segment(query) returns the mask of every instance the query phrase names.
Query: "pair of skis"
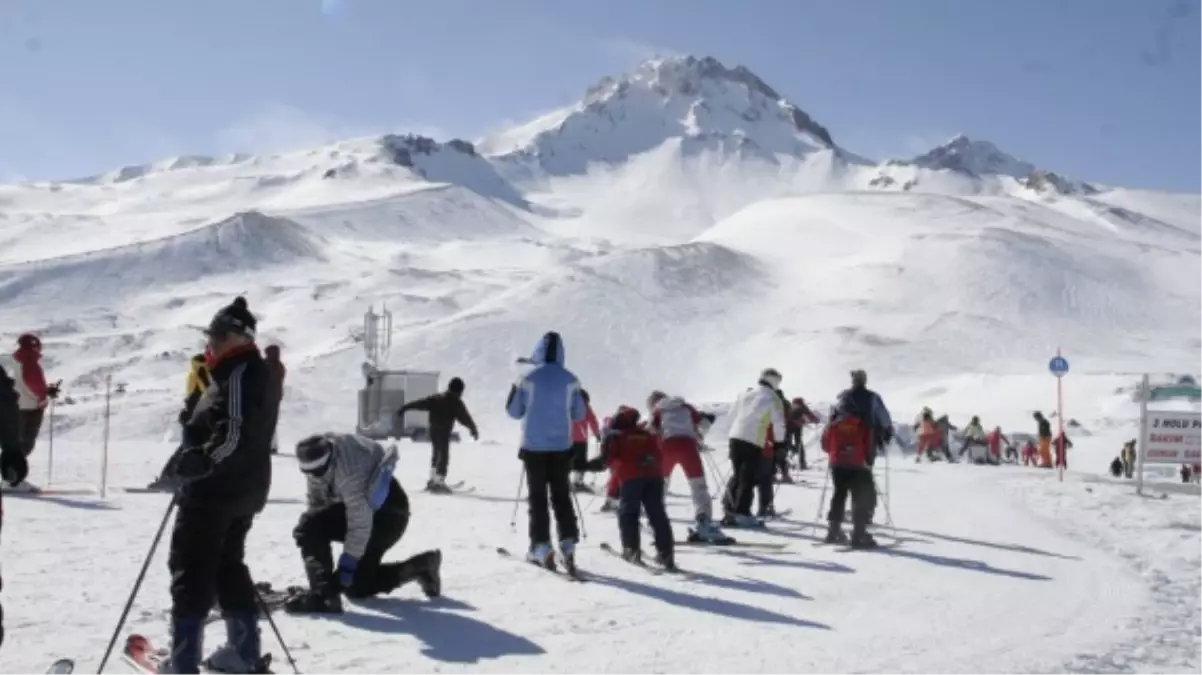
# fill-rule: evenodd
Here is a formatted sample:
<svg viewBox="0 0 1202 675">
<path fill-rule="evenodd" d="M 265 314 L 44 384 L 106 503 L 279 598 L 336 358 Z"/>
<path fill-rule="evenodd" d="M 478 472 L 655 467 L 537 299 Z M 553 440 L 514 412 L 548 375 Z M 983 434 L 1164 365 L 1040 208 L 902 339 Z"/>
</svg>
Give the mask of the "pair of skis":
<svg viewBox="0 0 1202 675">
<path fill-rule="evenodd" d="M 580 583 L 584 583 L 589 581 L 588 577 L 573 563 L 562 570 L 555 564 L 553 557 L 548 564 L 541 564 L 536 562 L 523 559 L 522 560 L 535 567 L 549 572 L 562 579 Z M 496 547 L 497 554 L 507 559 L 516 561 L 520 559 L 503 547 Z"/>
</svg>

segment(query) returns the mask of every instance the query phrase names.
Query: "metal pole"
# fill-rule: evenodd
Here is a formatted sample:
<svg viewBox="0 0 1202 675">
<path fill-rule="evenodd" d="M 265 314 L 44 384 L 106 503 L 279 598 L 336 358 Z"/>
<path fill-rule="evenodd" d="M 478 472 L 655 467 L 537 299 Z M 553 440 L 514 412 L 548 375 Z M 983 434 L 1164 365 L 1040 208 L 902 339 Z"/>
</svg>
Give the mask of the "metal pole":
<svg viewBox="0 0 1202 675">
<path fill-rule="evenodd" d="M 1064 472 L 1067 460 L 1065 453 L 1066 449 L 1064 441 L 1064 424 L 1063 401 L 1062 389 L 1063 375 L 1056 376 L 1057 384 L 1057 412 L 1059 433 L 1057 439 L 1058 452 L 1057 454 L 1058 476 L 1060 482 L 1063 482 Z M 1059 347 L 1057 350 L 1057 357 L 1061 357 L 1061 351 Z"/>
<path fill-rule="evenodd" d="M 108 451 L 110 431 L 111 399 L 111 372 L 105 376 L 105 401 L 103 431 L 102 452 L 102 458 L 100 482 L 100 495 L 102 499 L 106 497 L 108 457 Z"/>
<path fill-rule="evenodd" d="M 47 485 L 51 485 L 53 478 L 53 462 L 54 440 L 54 419 L 55 399 L 50 397 L 48 407 L 49 426 L 48 431 L 48 462 Z"/>
<path fill-rule="evenodd" d="M 1142 495 L 1143 487 L 1144 463 L 1147 445 L 1148 435 L 1147 423 L 1148 403 L 1150 392 L 1149 375 L 1144 373 L 1141 384 L 1139 431 L 1136 464 L 1136 478 L 1137 494 Z"/>
</svg>

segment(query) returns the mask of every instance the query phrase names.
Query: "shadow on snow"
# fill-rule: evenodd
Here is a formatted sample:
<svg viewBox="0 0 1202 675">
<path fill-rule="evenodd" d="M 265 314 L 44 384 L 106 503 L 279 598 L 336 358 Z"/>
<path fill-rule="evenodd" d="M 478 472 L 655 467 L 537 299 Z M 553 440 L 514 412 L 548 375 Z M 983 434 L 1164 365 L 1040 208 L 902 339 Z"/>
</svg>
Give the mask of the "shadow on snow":
<svg viewBox="0 0 1202 675">
<path fill-rule="evenodd" d="M 822 623 L 800 619 L 765 609 L 727 600 L 698 596 L 666 588 L 652 586 L 627 579 L 602 575 L 591 571 L 589 575 L 592 581 L 608 585 L 635 594 L 658 600 L 671 605 L 725 617 L 754 622 L 785 625 L 826 630 L 831 630 L 830 626 Z"/>
<path fill-rule="evenodd" d="M 386 633 L 407 633 L 425 643 L 420 652 L 428 658 L 449 663 L 475 664 L 483 660 L 500 658 L 506 656 L 539 655 L 546 653 L 541 646 L 528 639 L 458 612 L 475 611 L 475 606 L 443 596 L 427 602 L 388 598 L 375 598 L 354 602 L 356 606 L 376 613 L 347 612 L 337 617 L 339 621 L 354 628 Z"/>
</svg>

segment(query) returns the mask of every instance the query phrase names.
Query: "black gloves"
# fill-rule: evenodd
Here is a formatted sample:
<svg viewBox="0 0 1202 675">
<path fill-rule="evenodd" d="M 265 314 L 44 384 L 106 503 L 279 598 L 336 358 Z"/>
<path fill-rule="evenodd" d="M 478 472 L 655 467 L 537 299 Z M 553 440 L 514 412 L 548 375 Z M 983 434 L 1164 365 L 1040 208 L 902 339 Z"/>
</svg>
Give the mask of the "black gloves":
<svg viewBox="0 0 1202 675">
<path fill-rule="evenodd" d="M 61 390 L 61 380 L 52 384 L 47 387 L 47 396 L 52 399 L 56 399 L 59 395 Z"/>
<path fill-rule="evenodd" d="M 204 478 L 210 474 L 214 467 L 213 461 L 201 448 L 184 448 L 172 462 L 168 470 L 168 479 L 177 486 L 181 487 Z"/>
<path fill-rule="evenodd" d="M 587 472 L 600 472 L 605 470 L 605 466 L 604 457 L 598 456 L 587 461 L 584 466 L 583 470 Z"/>
</svg>

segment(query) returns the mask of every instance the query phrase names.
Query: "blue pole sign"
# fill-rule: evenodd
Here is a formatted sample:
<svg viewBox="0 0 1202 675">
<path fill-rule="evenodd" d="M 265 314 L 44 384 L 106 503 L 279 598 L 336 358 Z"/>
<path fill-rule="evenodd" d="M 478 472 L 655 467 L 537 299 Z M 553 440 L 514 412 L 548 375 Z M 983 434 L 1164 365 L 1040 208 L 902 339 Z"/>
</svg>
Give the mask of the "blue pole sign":
<svg viewBox="0 0 1202 675">
<path fill-rule="evenodd" d="M 1058 378 L 1062 377 L 1069 372 L 1069 364 L 1067 360 L 1061 356 L 1057 356 L 1050 359 L 1048 366 L 1051 373 Z"/>
</svg>

